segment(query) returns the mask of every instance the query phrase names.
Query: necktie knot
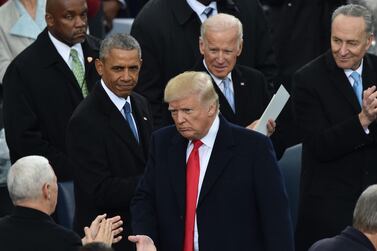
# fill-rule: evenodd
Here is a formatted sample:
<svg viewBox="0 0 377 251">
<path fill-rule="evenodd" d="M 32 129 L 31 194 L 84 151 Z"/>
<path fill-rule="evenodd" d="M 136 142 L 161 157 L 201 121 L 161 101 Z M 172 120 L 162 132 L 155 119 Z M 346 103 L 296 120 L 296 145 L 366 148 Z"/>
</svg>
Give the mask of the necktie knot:
<svg viewBox="0 0 377 251">
<path fill-rule="evenodd" d="M 354 71 L 353 71 L 350 76 L 354 79 L 355 83 L 353 84 L 359 84 L 360 82 L 360 74 L 358 72 Z"/>
<path fill-rule="evenodd" d="M 131 109 L 131 107 L 129 103 L 127 102 L 125 103 L 123 108 L 125 113 L 128 114 L 132 112 Z"/>
<path fill-rule="evenodd" d="M 207 7 L 203 12 L 204 16 L 205 14 L 207 18 L 211 16 L 214 9 L 211 7 Z"/>
<path fill-rule="evenodd" d="M 70 56 L 71 56 L 73 60 L 79 60 L 78 55 L 78 53 L 76 49 L 72 48 L 70 51 Z"/>
<path fill-rule="evenodd" d="M 203 145 L 203 142 L 199 140 L 193 140 L 192 142 L 194 146 L 193 148 L 193 152 L 194 150 L 198 150 L 200 147 L 201 146 Z"/>
</svg>

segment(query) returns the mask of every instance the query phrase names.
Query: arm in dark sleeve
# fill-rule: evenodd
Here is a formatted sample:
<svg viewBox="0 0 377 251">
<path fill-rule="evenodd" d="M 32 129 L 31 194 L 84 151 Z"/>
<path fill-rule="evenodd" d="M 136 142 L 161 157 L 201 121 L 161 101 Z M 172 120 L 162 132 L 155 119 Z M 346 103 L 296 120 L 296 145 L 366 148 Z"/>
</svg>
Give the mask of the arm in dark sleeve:
<svg viewBox="0 0 377 251">
<path fill-rule="evenodd" d="M 269 139 L 264 137 L 257 148 L 260 151 L 254 156 L 257 156 L 254 167 L 255 187 L 254 187 L 256 196 L 258 211 L 260 212 L 260 216 L 265 246 L 265 250 L 271 251 L 275 250 L 294 251 L 293 230 L 292 223 L 284 181 L 279 168 L 277 164 L 272 145 Z"/>
<path fill-rule="evenodd" d="M 4 123 L 7 141 L 10 151 L 10 156 L 13 163 L 20 158 L 29 155 L 40 155 L 44 156 L 50 161 L 59 180 L 72 180 L 72 165 L 66 154 L 48 141 L 43 133 L 43 129 L 40 123 L 40 119 L 37 112 L 31 92 L 26 84 L 28 80 L 24 78 L 21 70 L 21 66 L 12 63 L 8 68 L 3 80 L 4 94 Z"/>
</svg>

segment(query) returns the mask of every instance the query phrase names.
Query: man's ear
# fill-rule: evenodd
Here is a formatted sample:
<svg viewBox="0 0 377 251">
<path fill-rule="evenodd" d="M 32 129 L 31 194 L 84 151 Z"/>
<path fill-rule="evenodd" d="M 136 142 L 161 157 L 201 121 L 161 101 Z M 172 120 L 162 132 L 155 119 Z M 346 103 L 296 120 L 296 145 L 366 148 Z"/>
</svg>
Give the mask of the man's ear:
<svg viewBox="0 0 377 251">
<path fill-rule="evenodd" d="M 204 55 L 205 45 L 204 41 L 202 37 L 199 37 L 199 47 L 201 55 Z"/>
<path fill-rule="evenodd" d="M 42 186 L 42 190 L 43 198 L 48 199 L 50 199 L 50 185 L 47 183 L 46 183 Z"/>
<path fill-rule="evenodd" d="M 210 104 L 208 114 L 210 118 L 211 116 L 212 118 L 213 114 L 214 116 L 217 110 L 217 106 L 215 102 L 211 103 L 213 104 Z"/>
<path fill-rule="evenodd" d="M 243 48 L 243 40 L 241 40 L 239 46 L 237 55 L 238 57 L 241 53 Z"/>
<path fill-rule="evenodd" d="M 53 27 L 54 25 L 54 20 L 53 16 L 49 13 L 46 13 L 45 16 L 45 20 L 48 27 Z"/>
<path fill-rule="evenodd" d="M 100 76 L 102 76 L 103 72 L 103 66 L 104 68 L 103 62 L 99 59 L 97 58 L 95 61 L 95 66 L 97 71 Z"/>
</svg>

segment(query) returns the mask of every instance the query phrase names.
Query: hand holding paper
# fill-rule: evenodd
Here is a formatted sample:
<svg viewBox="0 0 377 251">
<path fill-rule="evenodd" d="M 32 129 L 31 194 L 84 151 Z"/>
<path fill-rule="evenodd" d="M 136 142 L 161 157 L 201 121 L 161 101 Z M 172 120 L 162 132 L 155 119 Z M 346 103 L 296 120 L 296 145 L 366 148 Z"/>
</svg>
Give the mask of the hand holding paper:
<svg viewBox="0 0 377 251">
<path fill-rule="evenodd" d="M 271 119 L 275 121 L 284 107 L 290 96 L 286 89 L 285 89 L 283 85 L 280 85 L 279 89 L 273 97 L 259 120 L 259 121 L 254 129 L 254 130 L 259 132 L 265 135 L 268 135 L 267 126 L 268 120 Z"/>
</svg>

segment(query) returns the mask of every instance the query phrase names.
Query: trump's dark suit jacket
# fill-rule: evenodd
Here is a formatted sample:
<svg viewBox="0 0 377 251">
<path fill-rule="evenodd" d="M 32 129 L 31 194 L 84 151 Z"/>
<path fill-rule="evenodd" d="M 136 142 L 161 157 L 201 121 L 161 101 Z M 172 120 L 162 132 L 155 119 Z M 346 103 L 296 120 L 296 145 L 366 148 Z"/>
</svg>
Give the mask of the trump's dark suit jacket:
<svg viewBox="0 0 377 251">
<path fill-rule="evenodd" d="M 173 77 L 192 68 L 201 56 L 199 51 L 200 19 L 187 3 L 186 0 L 150 0 L 139 13 L 132 26 L 131 33 L 140 43 L 143 53 L 143 63 L 140 74 L 139 84 L 135 89 L 150 101 L 156 127 L 160 127 L 172 123 L 167 107 L 163 101 L 163 92 L 168 81 Z M 270 82 L 277 72 L 276 64 L 269 32 L 262 8 L 257 0 L 224 0 L 217 2 L 218 12 L 236 16 L 243 23 L 244 37 L 244 44 L 242 53 L 239 58 L 240 63 L 257 69 L 264 73 Z"/>
<path fill-rule="evenodd" d="M 377 182 L 377 170 L 376 166 L 377 160 L 377 125 L 374 121 L 369 127 L 369 134 L 366 134 L 360 123 L 358 118 L 361 108 L 343 69 L 338 68 L 330 52 L 330 50 L 304 67 L 296 73 L 293 98 L 298 124 L 303 136 L 301 190 L 297 231 L 297 251 L 306 250 L 316 241 L 323 238 L 334 236 L 347 226 L 352 224 L 352 216 L 354 207 L 359 196 L 366 187 Z M 373 85 L 377 85 L 377 56 L 365 55 L 363 62 L 362 82 L 364 90 Z"/>
<path fill-rule="evenodd" d="M 220 125 L 201 189 L 196 210 L 199 239 L 199 247 L 201 251 L 218 250 L 238 250 L 273 251 L 280 250 L 289 251 L 293 250 L 293 244 L 292 227 L 284 185 L 281 175 L 274 156 L 272 146 L 268 138 L 260 134 L 235 125 L 228 122 L 220 114 Z M 171 251 L 181 250 L 183 245 L 184 233 L 186 162 L 186 152 L 188 141 L 179 134 L 174 126 L 161 129 L 152 135 L 151 148 L 145 173 L 139 185 L 131 206 L 133 219 L 132 223 L 134 234 L 145 234 L 149 236 L 155 241 L 158 250 Z"/>
<path fill-rule="evenodd" d="M 59 181 L 72 180 L 73 167 L 66 154 L 65 135 L 67 123 L 74 110 L 83 98 L 81 91 L 73 73 L 58 52 L 49 37 L 46 28 L 38 37 L 36 41 L 28 47 L 14 59 L 8 68 L 3 80 L 4 90 L 4 122 L 7 142 L 10 150 L 10 156 L 13 163 L 19 158 L 29 155 L 41 155 L 48 158 L 57 176 Z M 85 77 L 89 91 L 99 78 L 94 65 L 94 59 L 98 57 L 99 41 L 89 36 L 82 45 L 85 63 Z"/>
<path fill-rule="evenodd" d="M 8 251 L 27 251 L 31 250 L 46 251 L 77 251 L 82 244 L 79 236 L 74 232 L 56 224 L 50 216 L 38 210 L 25 207 L 16 206 L 13 210 L 12 214 L 0 219 L 0 240 L 1 250 Z"/>
<path fill-rule="evenodd" d="M 75 164 L 74 176 L 76 197 L 75 229 L 81 232 L 84 226 L 89 225 L 96 215 L 106 213 L 110 216 L 120 215 L 127 225 L 123 234 L 124 238 L 120 243 L 113 246 L 118 250 L 131 250 L 130 244 L 126 238 L 130 232 L 130 222 L 129 205 L 140 176 L 144 170 L 152 126 L 152 120 L 147 100 L 136 93 L 131 93 L 132 112 L 137 125 L 140 143 L 137 143 L 127 122 L 121 113 L 112 102 L 99 82 L 94 88 L 91 94 L 78 106 L 69 123 L 67 133 L 67 147 L 69 156 Z"/>
</svg>

